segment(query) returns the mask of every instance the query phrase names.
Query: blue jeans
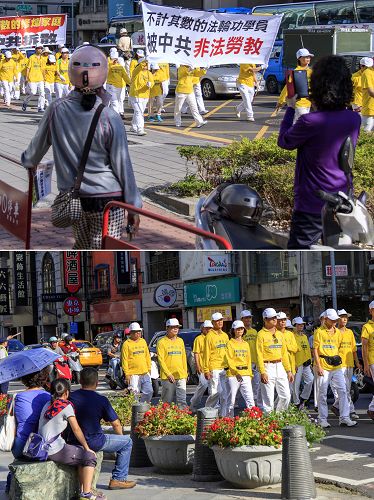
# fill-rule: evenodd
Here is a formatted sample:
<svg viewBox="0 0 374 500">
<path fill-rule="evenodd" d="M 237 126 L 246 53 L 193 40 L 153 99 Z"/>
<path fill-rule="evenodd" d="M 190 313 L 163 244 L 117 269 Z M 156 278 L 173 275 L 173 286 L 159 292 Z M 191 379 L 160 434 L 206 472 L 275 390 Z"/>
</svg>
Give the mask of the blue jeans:
<svg viewBox="0 0 374 500">
<path fill-rule="evenodd" d="M 111 453 L 116 452 L 116 457 L 115 466 L 112 472 L 112 479 L 120 481 L 124 481 L 127 479 L 132 448 L 132 441 L 129 435 L 125 435 L 109 434 L 105 434 L 105 443 L 100 451 Z"/>
</svg>

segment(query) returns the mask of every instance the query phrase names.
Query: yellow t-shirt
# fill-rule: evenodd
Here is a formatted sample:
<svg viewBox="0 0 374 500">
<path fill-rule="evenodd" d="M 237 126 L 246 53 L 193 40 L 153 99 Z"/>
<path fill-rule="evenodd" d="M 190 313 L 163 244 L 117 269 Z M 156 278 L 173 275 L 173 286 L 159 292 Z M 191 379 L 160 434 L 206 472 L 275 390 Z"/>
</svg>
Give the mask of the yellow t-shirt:
<svg viewBox="0 0 374 500">
<path fill-rule="evenodd" d="M 60 83 L 65 85 L 69 85 L 70 81 L 69 80 L 68 70 L 69 64 L 69 60 L 63 60 L 61 57 L 56 63 L 56 68 L 58 72 L 59 73 L 64 77 L 65 81 L 61 80 L 61 78 L 56 74 L 55 83 Z"/>
<path fill-rule="evenodd" d="M 138 65 L 138 60 L 134 59 L 132 59 L 130 63 L 130 67 L 129 69 L 130 73 L 130 77 L 134 76 L 133 75 L 133 73 L 135 69 Z"/>
<path fill-rule="evenodd" d="M 363 116 L 374 116 L 374 97 L 371 97 L 368 92 L 368 88 L 374 89 L 374 68 L 372 67 L 366 69 L 362 74 L 362 108 L 361 112 Z"/>
<path fill-rule="evenodd" d="M 291 367 L 291 371 L 294 375 L 296 372 L 296 368 L 295 355 L 299 349 L 299 347 L 297 344 L 294 333 L 293 332 L 286 329 L 283 334 L 282 333 L 282 332 L 278 330 L 280 335 L 282 335 L 283 335 L 284 339 L 285 339 Z"/>
<path fill-rule="evenodd" d="M 161 82 L 162 82 L 162 78 L 164 78 L 164 72 L 161 68 L 153 73 L 152 73 L 154 80 L 154 86 L 151 88 L 150 93 L 150 97 L 156 97 L 162 95 L 163 92 Z"/>
<path fill-rule="evenodd" d="M 150 87 L 146 83 L 150 82 L 152 87 L 154 83 L 154 79 L 152 73 L 146 69 L 141 69 L 141 66 L 139 64 L 139 70 L 133 72 L 129 93 L 130 97 L 143 98 L 149 98 L 150 94 Z"/>
<path fill-rule="evenodd" d="M 274 334 L 269 330 L 263 327 L 258 333 L 256 344 L 257 358 L 257 366 L 260 374 L 266 373 L 265 362 L 281 360 L 286 372 L 291 370 L 286 342 L 281 333 L 277 331 Z"/>
<path fill-rule="evenodd" d="M 55 82 L 56 70 L 56 63 L 52 63 L 54 64 L 46 64 L 45 68 L 44 69 L 44 81 L 47 83 L 51 84 Z"/>
<path fill-rule="evenodd" d="M 257 364 L 257 353 L 256 349 L 257 331 L 253 328 L 248 328 L 250 329 L 246 329 L 244 336 L 243 334 L 243 339 L 248 343 L 250 348 L 251 362 Z"/>
<path fill-rule="evenodd" d="M 131 80 L 126 71 L 125 68 L 118 63 L 110 63 L 108 71 L 107 84 L 112 85 L 118 88 L 122 88 L 127 85 L 131 85 Z"/>
<path fill-rule="evenodd" d="M 245 340 L 239 341 L 232 338 L 227 343 L 225 356 L 226 364 L 228 368 L 227 373 L 227 377 L 233 377 L 237 375 L 246 376 L 253 376 L 251 365 L 251 361 L 250 348 L 248 344 Z"/>
<path fill-rule="evenodd" d="M 354 104 L 361 107 L 362 105 L 362 71 L 360 70 L 352 74 L 352 79 L 354 94 L 352 104 Z"/>
<path fill-rule="evenodd" d="M 333 356 L 340 355 L 339 351 L 342 339 L 342 334 L 340 330 L 336 328 L 335 329 L 334 333 L 329 333 L 324 326 L 317 329 L 314 334 L 313 343 L 313 348 L 317 349 L 319 355 L 329 356 Z M 342 365 L 336 366 L 332 366 L 327 363 L 325 359 L 320 357 L 321 368 L 328 371 L 332 371 L 338 369 L 342 367 Z"/>
<path fill-rule="evenodd" d="M 203 68 L 196 68 L 194 71 L 194 75 L 192 79 L 193 86 L 200 83 L 200 78 L 206 74 L 207 70 Z"/>
<path fill-rule="evenodd" d="M 56 60 L 56 61 L 60 59 L 61 57 L 61 52 L 56 52 L 55 56 Z"/>
<path fill-rule="evenodd" d="M 296 368 L 300 367 L 305 362 L 311 359 L 312 358 L 311 351 L 308 339 L 306 335 L 304 334 L 294 333 L 295 339 L 299 349 L 298 350 L 295 354 L 295 362 Z"/>
<path fill-rule="evenodd" d="M 160 68 L 163 72 L 163 76 L 161 81 L 171 80 L 170 79 L 170 74 L 169 63 L 158 63 Z"/>
<path fill-rule="evenodd" d="M 370 365 L 374 364 L 374 322 L 373 320 L 369 320 L 366 324 L 364 324 L 362 328 L 361 337 L 367 339 L 368 341 L 368 359 L 369 365 Z"/>
<path fill-rule="evenodd" d="M 205 340 L 204 349 L 204 372 L 207 373 L 215 369 L 219 370 L 226 367 L 225 356 L 226 350 L 226 346 L 229 340 L 229 338 L 227 334 L 221 330 L 217 332 L 214 330 L 210 330 L 206 336 Z"/>
<path fill-rule="evenodd" d="M 28 65 L 28 59 L 27 57 L 23 57 L 18 64 L 19 64 L 19 71 L 21 72 L 22 76 L 26 77 L 26 73 Z"/>
<path fill-rule="evenodd" d="M 193 346 L 193 353 L 195 353 L 199 354 L 199 358 L 200 366 L 202 369 L 204 365 L 203 359 L 204 361 L 204 348 L 205 340 L 206 336 L 204 334 L 200 334 L 195 338 Z"/>
<path fill-rule="evenodd" d="M 136 341 L 134 341 L 129 338 L 123 343 L 121 356 L 122 362 L 122 367 L 125 375 L 142 375 L 150 372 L 151 368 L 151 360 L 149 350 L 146 341 L 142 338 Z"/>
<path fill-rule="evenodd" d="M 311 101 L 307 98 L 301 98 L 296 100 L 296 107 L 311 107 Z M 287 99 L 287 85 L 285 85 L 282 91 L 278 100 L 279 105 L 280 104 L 285 104 Z M 294 69 L 297 70 L 306 70 L 307 72 L 308 85 L 310 85 L 310 78 L 312 73 L 312 69 L 308 67 L 304 67 L 298 66 Z"/>
<path fill-rule="evenodd" d="M 29 69 L 28 81 L 31 83 L 41 82 L 44 81 L 43 73 L 44 69 L 44 61 L 42 57 L 35 54 L 32 54 L 28 60 L 28 64 L 27 68 Z"/>
<path fill-rule="evenodd" d="M 339 354 L 342 359 L 342 367 L 354 367 L 354 358 L 353 353 L 357 351 L 357 347 L 356 342 L 353 331 L 347 327 L 344 331 L 340 330 L 342 334 L 342 339 L 340 347 Z"/>
<path fill-rule="evenodd" d="M 178 81 L 176 91 L 178 93 L 188 94 L 193 93 L 193 79 L 199 76 L 201 69 L 193 69 L 188 66 L 183 65 L 178 68 Z"/>
<path fill-rule="evenodd" d="M 17 68 L 17 63 L 13 60 L 15 59 L 10 58 L 9 60 L 3 59 L 0 63 L 0 81 L 14 82 L 14 78 L 16 78 L 18 73 Z"/>
<path fill-rule="evenodd" d="M 255 81 L 255 73 L 251 70 L 257 67 L 256 66 L 255 64 L 240 64 L 240 70 L 238 78 L 238 83 L 243 84 L 244 84 L 249 87 L 254 87 Z"/>
<path fill-rule="evenodd" d="M 187 361 L 184 342 L 182 339 L 177 337 L 174 341 L 165 336 L 158 341 L 157 346 L 157 352 L 160 369 L 160 376 L 162 380 L 166 380 L 170 374 L 176 379 L 183 379 L 187 378 Z"/>
</svg>

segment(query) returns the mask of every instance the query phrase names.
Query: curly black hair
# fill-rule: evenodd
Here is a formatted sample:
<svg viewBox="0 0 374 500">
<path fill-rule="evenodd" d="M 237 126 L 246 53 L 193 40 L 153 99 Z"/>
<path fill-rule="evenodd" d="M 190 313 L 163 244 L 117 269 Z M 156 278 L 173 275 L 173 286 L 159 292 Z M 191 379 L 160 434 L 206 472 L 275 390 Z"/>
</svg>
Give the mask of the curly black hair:
<svg viewBox="0 0 374 500">
<path fill-rule="evenodd" d="M 350 70 L 348 67 L 344 58 L 339 56 L 326 56 L 319 59 L 314 66 L 310 81 L 310 93 L 312 102 L 318 111 L 341 110 L 346 109 L 350 104 L 353 98 L 353 87 Z"/>
<path fill-rule="evenodd" d="M 40 371 L 36 372 L 26 375 L 21 378 L 21 382 L 29 389 L 40 387 L 47 389 L 49 384 L 49 374 L 50 370 L 49 366 L 48 366 Z"/>
</svg>

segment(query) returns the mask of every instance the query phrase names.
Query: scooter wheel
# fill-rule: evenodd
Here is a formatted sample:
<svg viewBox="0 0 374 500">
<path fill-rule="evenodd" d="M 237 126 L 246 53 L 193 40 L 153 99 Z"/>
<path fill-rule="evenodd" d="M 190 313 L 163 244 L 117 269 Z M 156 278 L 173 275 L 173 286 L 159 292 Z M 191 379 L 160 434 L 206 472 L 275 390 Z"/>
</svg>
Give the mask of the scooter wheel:
<svg viewBox="0 0 374 500">
<path fill-rule="evenodd" d="M 112 390 L 116 390 L 117 386 L 117 384 L 112 380 L 111 380 L 108 382 L 110 387 Z"/>
</svg>

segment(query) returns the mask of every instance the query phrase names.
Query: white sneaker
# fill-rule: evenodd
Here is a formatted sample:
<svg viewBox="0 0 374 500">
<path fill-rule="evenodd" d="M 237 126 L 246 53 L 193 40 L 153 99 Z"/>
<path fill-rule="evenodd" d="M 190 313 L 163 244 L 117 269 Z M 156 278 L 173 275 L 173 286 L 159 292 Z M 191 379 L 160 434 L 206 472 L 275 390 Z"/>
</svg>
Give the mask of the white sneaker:
<svg viewBox="0 0 374 500">
<path fill-rule="evenodd" d="M 139 136 L 143 136 L 147 135 L 147 131 L 146 133 L 144 130 L 142 131 L 137 132 L 138 137 Z"/>
<path fill-rule="evenodd" d="M 358 423 L 357 421 L 353 421 L 349 418 L 344 418 L 346 419 L 342 419 L 339 423 L 340 426 L 345 427 L 352 427 L 357 425 Z"/>
<path fill-rule="evenodd" d="M 247 122 L 248 121 L 254 122 L 255 120 L 252 116 L 251 118 L 247 118 Z"/>
<path fill-rule="evenodd" d="M 176 123 L 175 126 L 179 128 L 183 126 L 182 125 L 181 123 Z"/>
<path fill-rule="evenodd" d="M 327 420 L 322 420 L 324 421 L 320 421 L 319 424 L 322 428 L 330 428 L 331 426 L 328 422 Z"/>
<path fill-rule="evenodd" d="M 241 115 L 241 112 L 237 110 L 236 113 L 235 112 L 237 118 L 240 119 Z"/>
<path fill-rule="evenodd" d="M 204 121 L 196 126 L 198 128 L 200 128 L 208 123 L 208 121 L 206 120 L 202 120 Z"/>
</svg>

